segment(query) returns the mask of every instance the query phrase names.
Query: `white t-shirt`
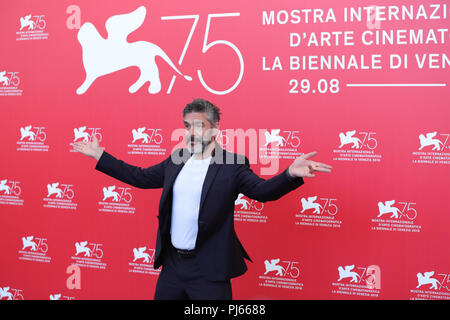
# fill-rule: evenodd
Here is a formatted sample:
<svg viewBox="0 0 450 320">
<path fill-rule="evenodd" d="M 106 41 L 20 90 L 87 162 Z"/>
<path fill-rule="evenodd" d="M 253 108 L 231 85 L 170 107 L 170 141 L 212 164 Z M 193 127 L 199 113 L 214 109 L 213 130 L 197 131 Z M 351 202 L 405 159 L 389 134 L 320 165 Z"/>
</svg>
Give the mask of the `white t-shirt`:
<svg viewBox="0 0 450 320">
<path fill-rule="evenodd" d="M 202 189 L 204 180 L 211 160 L 211 156 L 207 158 L 199 160 L 195 160 L 192 156 L 184 165 L 177 177 L 174 183 L 173 188 L 172 215 L 170 232 L 172 245 L 176 248 L 180 249 L 191 250 L 195 248 L 198 230 L 198 223 L 199 209 Z"/>
</svg>

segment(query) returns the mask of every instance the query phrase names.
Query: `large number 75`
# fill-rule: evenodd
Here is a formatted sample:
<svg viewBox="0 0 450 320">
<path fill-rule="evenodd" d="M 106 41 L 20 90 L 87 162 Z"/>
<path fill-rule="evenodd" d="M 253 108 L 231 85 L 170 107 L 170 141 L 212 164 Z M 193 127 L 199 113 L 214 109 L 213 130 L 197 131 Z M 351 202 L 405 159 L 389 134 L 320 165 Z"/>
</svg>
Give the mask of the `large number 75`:
<svg viewBox="0 0 450 320">
<path fill-rule="evenodd" d="M 240 66 L 239 76 L 232 86 L 226 90 L 221 91 L 211 88 L 205 81 L 202 74 L 202 70 L 198 69 L 197 72 L 199 79 L 204 88 L 210 92 L 219 95 L 227 94 L 234 90 L 239 84 L 243 76 L 244 70 L 244 63 L 242 55 L 239 49 L 232 42 L 225 40 L 216 40 L 208 43 L 208 36 L 211 24 L 211 20 L 214 18 L 224 18 L 240 16 L 240 13 L 222 13 L 218 14 L 208 14 L 202 49 L 202 53 L 205 54 L 208 50 L 217 45 L 224 45 L 231 48 L 239 58 Z M 189 34 L 187 38 L 182 52 L 177 64 L 181 65 L 192 38 L 200 16 L 198 15 L 182 15 L 180 16 L 165 16 L 161 17 L 161 20 L 170 20 L 193 19 L 193 23 Z M 166 94 L 170 94 L 176 78 L 174 74 Z"/>
</svg>

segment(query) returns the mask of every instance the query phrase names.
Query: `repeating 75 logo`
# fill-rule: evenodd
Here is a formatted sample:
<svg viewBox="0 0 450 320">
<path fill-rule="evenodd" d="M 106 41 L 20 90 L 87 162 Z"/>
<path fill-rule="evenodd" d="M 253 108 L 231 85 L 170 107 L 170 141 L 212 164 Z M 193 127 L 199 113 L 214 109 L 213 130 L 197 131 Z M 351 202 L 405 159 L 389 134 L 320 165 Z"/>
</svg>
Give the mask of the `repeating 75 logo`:
<svg viewBox="0 0 450 320">
<path fill-rule="evenodd" d="M 325 212 L 333 216 L 337 214 L 338 212 L 338 206 L 333 202 L 337 201 L 337 199 L 327 198 L 321 198 L 318 200 L 322 201 L 322 205 L 317 199 L 317 195 L 312 197 L 304 198 L 301 199 L 302 207 L 302 211 L 299 213 L 304 213 L 305 211 L 310 209 L 314 209 L 313 213 L 320 214 L 318 215 L 325 213 Z"/>
<path fill-rule="evenodd" d="M 96 258 L 100 259 L 103 257 L 104 253 L 102 249 L 103 244 L 95 243 L 88 243 L 88 241 L 78 243 L 78 242 L 75 243 L 76 253 L 75 255 L 77 256 L 80 254 L 84 253 L 84 256 L 89 257 L 95 256 Z"/>
<path fill-rule="evenodd" d="M 47 240 L 46 238 L 38 238 L 36 237 L 33 239 L 37 240 L 37 250 L 41 251 L 42 253 L 46 253 L 48 251 L 48 247 Z"/>
<path fill-rule="evenodd" d="M 92 256 L 93 254 L 96 258 L 101 259 L 103 257 L 104 253 L 102 249 L 101 250 L 101 246 L 103 246 L 103 244 L 89 243 L 87 247 L 92 246 L 91 253 L 92 251 Z"/>
<path fill-rule="evenodd" d="M 358 283 L 360 283 L 364 282 L 366 286 L 370 289 L 380 289 L 381 287 L 381 270 L 379 266 L 377 265 L 371 265 L 367 267 L 359 267 L 356 269 L 362 269 L 362 273 L 361 274 L 357 273 L 360 279 L 359 279 Z"/>
<path fill-rule="evenodd" d="M 46 129 L 46 127 L 32 127 L 32 129 L 28 131 L 34 133 L 32 140 L 36 139 L 42 142 L 46 141 L 47 135 L 44 129 Z M 25 135 L 22 134 L 21 140 L 27 135 Z M 34 128 L 34 132 L 33 130 Z M 21 130 L 22 132 L 22 129 Z"/>
<path fill-rule="evenodd" d="M 0 191 L 4 191 L 4 195 L 5 194 L 9 195 L 12 194 L 16 196 L 20 196 L 22 188 L 18 185 L 22 182 L 16 181 L 9 181 L 5 179 L 0 182 Z"/>
<path fill-rule="evenodd" d="M 74 198 L 74 194 L 73 185 L 71 184 L 60 184 L 60 185 L 62 189 L 60 193 L 57 193 L 57 197 L 60 198 L 66 198 L 70 200 Z M 53 194 L 52 192 L 51 194 Z"/>
<path fill-rule="evenodd" d="M 450 274 L 444 274 L 440 273 L 436 275 L 438 276 L 437 277 L 441 276 L 440 283 L 438 280 L 438 283 L 439 285 L 437 290 L 442 290 L 442 288 L 447 289 L 445 290 L 450 291 L 450 284 L 449 286 L 450 280 Z"/>
<path fill-rule="evenodd" d="M 48 250 L 47 238 L 41 238 L 32 236 L 22 237 L 22 250 L 29 247 L 31 251 L 39 251 L 45 254 Z"/>
<path fill-rule="evenodd" d="M 336 215 L 338 212 L 338 206 L 333 202 L 337 201 L 337 199 L 325 198 L 320 198 L 320 200 L 324 201 L 320 214 L 322 214 L 325 212 L 326 212 L 331 215 Z"/>
<path fill-rule="evenodd" d="M 271 260 L 266 260 L 264 261 L 265 267 L 265 271 L 264 275 L 268 274 L 270 272 L 276 272 L 276 276 L 286 277 L 297 278 L 298 278 L 300 274 L 300 269 L 296 266 L 300 263 L 297 261 L 281 261 L 280 263 L 280 259 L 273 259 Z"/>
<path fill-rule="evenodd" d="M 23 290 L 7 287 L 0 287 L 0 300 L 24 300 L 23 294 Z M 7 297 L 6 298 L 6 299 L 3 298 Z"/>
<path fill-rule="evenodd" d="M 103 198 L 102 202 L 109 198 L 112 198 L 112 201 L 115 202 L 125 201 L 126 203 L 130 203 L 132 200 L 132 196 L 130 192 L 128 191 L 132 189 L 128 187 L 118 187 L 117 190 L 121 190 L 121 192 L 120 193 L 116 191 L 115 192 L 116 186 L 114 185 L 111 186 L 103 188 Z"/>
<path fill-rule="evenodd" d="M 238 77 L 232 86 L 225 90 L 217 90 L 210 87 L 205 81 L 202 72 L 199 68 L 197 72 L 200 82 L 205 89 L 213 94 L 222 95 L 228 94 L 238 86 L 242 79 L 244 71 L 244 63 L 242 54 L 236 45 L 227 40 L 216 40 L 208 43 L 208 39 L 212 18 L 227 18 L 240 16 L 240 13 L 220 13 L 218 14 L 208 14 L 205 31 L 203 39 L 202 53 L 204 54 L 209 50 L 215 46 L 220 45 L 226 46 L 232 49 L 239 59 L 240 68 Z M 200 17 L 199 13 L 192 15 L 168 16 L 161 17 L 162 21 L 172 20 L 194 19 L 193 20 L 192 26 L 177 64 L 181 65 L 190 43 Z M 166 94 L 170 94 L 176 78 L 174 74 Z M 226 63 L 225 60 L 219 63 Z"/>
<path fill-rule="evenodd" d="M 285 277 L 289 275 L 292 278 L 298 278 L 300 274 L 300 270 L 299 269 L 296 265 L 300 264 L 298 263 L 300 262 L 292 261 L 282 261 L 285 265 L 283 276 Z"/>
<path fill-rule="evenodd" d="M 18 87 L 20 83 L 20 77 L 18 76 L 19 72 L 8 72 L 6 73 L 10 75 L 6 77 L 7 81 L 4 82 L 4 85 L 9 85 L 14 87 Z"/>
<path fill-rule="evenodd" d="M 41 30 L 45 29 L 46 27 L 46 21 L 45 19 L 46 15 L 35 15 L 31 17 L 30 18 L 31 14 L 30 16 L 26 16 L 26 18 L 29 18 L 29 22 L 33 23 L 32 24 L 32 30 L 37 28 Z M 21 29 L 25 26 L 21 25 Z"/>
</svg>

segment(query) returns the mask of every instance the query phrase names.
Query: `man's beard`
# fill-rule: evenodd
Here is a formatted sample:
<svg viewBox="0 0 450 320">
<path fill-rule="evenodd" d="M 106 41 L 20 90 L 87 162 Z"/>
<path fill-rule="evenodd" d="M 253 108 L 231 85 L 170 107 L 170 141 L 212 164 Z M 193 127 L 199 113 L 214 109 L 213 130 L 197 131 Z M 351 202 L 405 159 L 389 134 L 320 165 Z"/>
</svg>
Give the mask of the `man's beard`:
<svg viewBox="0 0 450 320">
<path fill-rule="evenodd" d="M 203 153 L 208 146 L 212 141 L 212 140 L 195 139 L 191 137 L 188 141 L 189 141 L 187 144 L 187 148 L 189 151 L 190 152 L 194 154 L 203 154 Z M 197 142 L 192 148 L 191 142 L 193 141 Z M 200 142 L 201 142 L 201 144 L 197 143 Z"/>
</svg>

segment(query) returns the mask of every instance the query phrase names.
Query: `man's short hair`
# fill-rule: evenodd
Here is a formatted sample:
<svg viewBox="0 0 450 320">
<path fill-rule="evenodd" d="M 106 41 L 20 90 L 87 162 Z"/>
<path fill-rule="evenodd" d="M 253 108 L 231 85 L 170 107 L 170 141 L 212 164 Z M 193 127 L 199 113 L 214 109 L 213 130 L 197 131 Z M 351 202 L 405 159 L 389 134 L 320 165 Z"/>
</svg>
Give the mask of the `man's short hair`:
<svg viewBox="0 0 450 320">
<path fill-rule="evenodd" d="M 183 118 L 184 118 L 186 114 L 194 112 L 203 112 L 207 113 L 207 117 L 212 126 L 216 125 L 220 120 L 220 115 L 221 113 L 219 108 L 210 102 L 206 100 L 201 98 L 196 98 L 198 99 L 194 99 L 191 103 L 187 104 L 183 110 Z"/>
</svg>

